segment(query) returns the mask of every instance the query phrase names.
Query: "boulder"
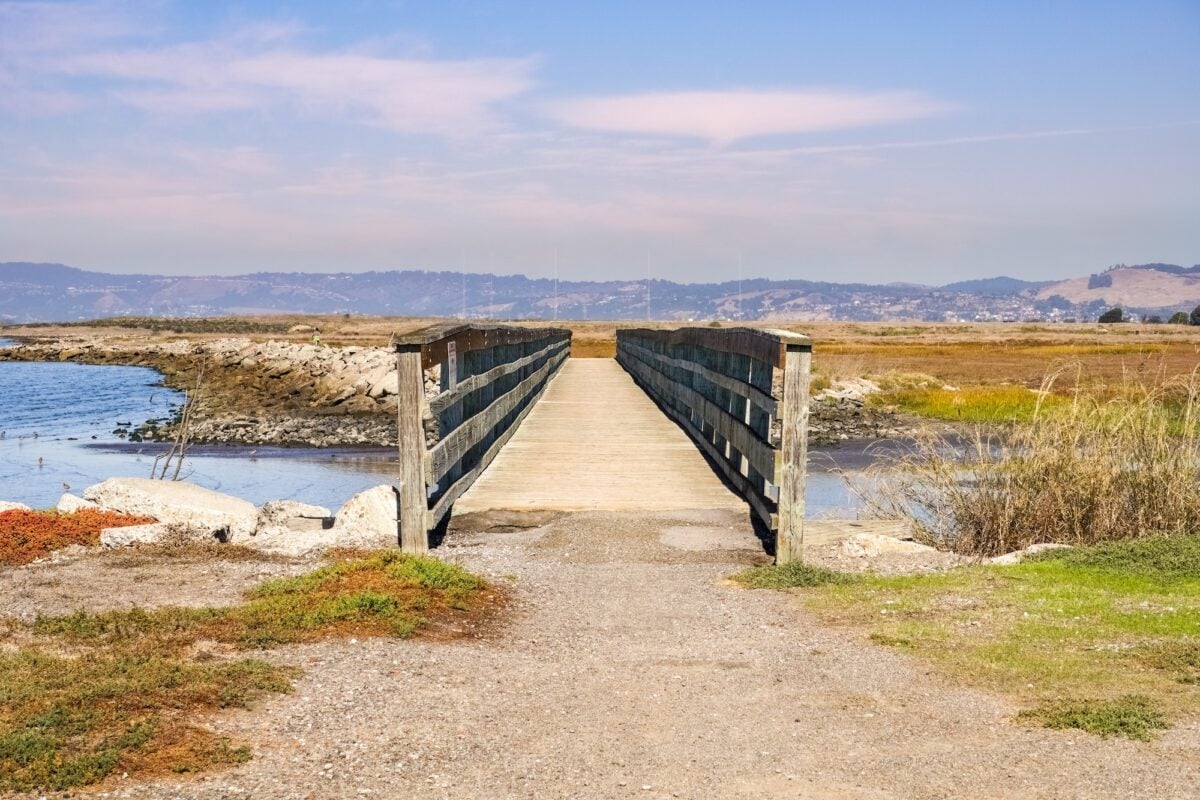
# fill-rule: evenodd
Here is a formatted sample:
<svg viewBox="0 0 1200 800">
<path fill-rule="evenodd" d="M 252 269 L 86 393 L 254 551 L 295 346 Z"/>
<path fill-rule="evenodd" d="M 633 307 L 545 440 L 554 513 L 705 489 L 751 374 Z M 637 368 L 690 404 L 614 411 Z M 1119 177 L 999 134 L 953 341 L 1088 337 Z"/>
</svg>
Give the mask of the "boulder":
<svg viewBox="0 0 1200 800">
<path fill-rule="evenodd" d="M 375 548 L 387 548 L 399 546 L 398 499 L 396 491 L 389 485 L 380 485 L 355 495 L 341 507 L 337 513 L 333 529 L 336 545 L 340 547 Z"/>
<path fill-rule="evenodd" d="M 98 504 L 68 493 L 66 493 L 61 496 L 54 508 L 61 514 L 70 514 L 82 510 L 100 510 L 103 508 Z"/>
<path fill-rule="evenodd" d="M 216 536 L 222 540 L 241 543 L 254 533 L 258 510 L 248 501 L 183 482 L 122 477 L 109 479 L 86 489 L 84 495 L 85 499 L 117 512 L 153 517 L 160 522 L 173 524 L 201 538 Z"/>
<path fill-rule="evenodd" d="M 31 509 L 29 506 L 21 503 L 5 501 L 0 501 L 0 512 L 11 511 L 17 510 L 18 511 L 30 511 Z"/>
<path fill-rule="evenodd" d="M 100 542 L 102 547 L 119 547 L 147 543 L 156 543 L 171 533 L 172 527 L 164 523 L 152 523 L 148 524 L 101 529 Z"/>
<path fill-rule="evenodd" d="M 856 557 L 875 557 L 885 554 L 908 554 L 931 553 L 937 552 L 934 548 L 913 541 L 880 534 L 864 533 L 856 533 L 841 543 L 842 550 L 848 555 Z"/>
<path fill-rule="evenodd" d="M 292 556 L 302 556 L 334 546 L 336 537 L 332 528 L 333 518 L 329 509 L 293 501 L 273 501 L 264 505 L 259 511 L 254 535 L 244 542 L 247 546 L 269 553 Z"/>
<path fill-rule="evenodd" d="M 1005 565 L 1009 565 L 1018 563 L 1026 557 L 1026 556 L 1048 550 L 1059 549 L 1070 549 L 1071 545 L 1056 543 L 1038 543 L 1022 549 L 989 559 L 988 563 Z"/>
</svg>

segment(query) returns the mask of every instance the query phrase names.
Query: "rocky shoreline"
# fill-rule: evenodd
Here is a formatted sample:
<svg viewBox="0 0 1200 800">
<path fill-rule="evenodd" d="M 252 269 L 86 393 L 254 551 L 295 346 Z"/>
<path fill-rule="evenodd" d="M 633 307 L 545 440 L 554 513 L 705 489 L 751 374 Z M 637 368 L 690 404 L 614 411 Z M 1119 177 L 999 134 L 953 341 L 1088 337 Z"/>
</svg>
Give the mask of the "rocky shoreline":
<svg viewBox="0 0 1200 800">
<path fill-rule="evenodd" d="M 392 351 L 379 347 L 338 347 L 233 338 L 193 342 L 185 339 L 124 341 L 81 336 L 50 339 L 18 339 L 14 345 L 0 350 L 0 361 L 51 361 L 150 367 L 158 371 L 169 388 L 191 391 L 199 384 L 190 440 L 197 444 L 233 444 L 251 446 L 315 447 L 397 446 L 396 403 L 397 375 Z M 819 392 L 811 400 L 809 427 L 811 445 L 829 445 L 849 440 L 894 438 L 910 434 L 917 425 L 891 411 L 866 403 L 873 386 L 867 380 Z M 152 420 L 127 432 L 129 440 L 157 441 L 174 439 L 175 420 Z"/>
<path fill-rule="evenodd" d="M 396 444 L 395 399 L 397 380 L 393 354 L 386 348 L 352 347 L 341 348 L 275 341 L 258 342 L 242 338 L 195 342 L 184 340 L 128 342 L 79 337 L 48 339 L 26 339 L 0 351 L 0 361 L 51 361 L 150 367 L 162 374 L 164 386 L 191 392 L 199 385 L 190 441 L 199 444 L 273 445 L 289 447 L 392 446 Z M 175 436 L 175 420 L 153 420 L 128 432 L 130 440 L 169 440 Z"/>
</svg>

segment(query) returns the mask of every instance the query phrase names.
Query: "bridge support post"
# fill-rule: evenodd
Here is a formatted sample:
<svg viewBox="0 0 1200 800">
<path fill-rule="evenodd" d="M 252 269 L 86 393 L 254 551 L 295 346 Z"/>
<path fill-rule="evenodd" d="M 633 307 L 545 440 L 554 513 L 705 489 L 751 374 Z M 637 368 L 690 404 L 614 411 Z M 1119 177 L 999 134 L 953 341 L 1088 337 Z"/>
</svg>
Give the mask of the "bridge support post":
<svg viewBox="0 0 1200 800">
<path fill-rule="evenodd" d="M 397 398 L 399 463 L 398 500 L 398 542 L 405 553 L 426 553 L 428 549 L 428 514 L 424 462 L 426 452 L 422 408 L 425 398 L 421 346 L 402 346 L 398 347 L 397 364 L 398 390 Z"/>
<path fill-rule="evenodd" d="M 809 410 L 809 382 L 811 367 L 811 345 L 787 345 L 784 360 L 783 397 L 779 412 L 781 424 L 781 461 L 778 506 L 778 525 L 776 539 L 776 563 L 783 564 L 799 560 L 803 558 L 808 418 Z"/>
</svg>

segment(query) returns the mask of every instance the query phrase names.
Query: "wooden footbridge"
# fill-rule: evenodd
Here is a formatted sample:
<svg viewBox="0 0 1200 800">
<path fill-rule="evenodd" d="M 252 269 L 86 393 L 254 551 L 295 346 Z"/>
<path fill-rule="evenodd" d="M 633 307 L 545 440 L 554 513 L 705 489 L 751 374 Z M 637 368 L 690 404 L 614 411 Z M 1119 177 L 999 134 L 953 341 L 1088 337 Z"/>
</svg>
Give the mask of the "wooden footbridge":
<svg viewBox="0 0 1200 800">
<path fill-rule="evenodd" d="M 570 359 L 570 331 L 554 328 L 440 324 L 398 339 L 400 475 L 398 483 L 400 541 L 406 551 L 426 551 L 431 530 L 443 523 L 452 510 L 645 510 L 746 508 L 775 537 L 778 562 L 798 559 L 803 546 L 805 465 L 811 344 L 806 337 L 780 330 L 690 328 L 618 330 L 616 359 Z"/>
</svg>

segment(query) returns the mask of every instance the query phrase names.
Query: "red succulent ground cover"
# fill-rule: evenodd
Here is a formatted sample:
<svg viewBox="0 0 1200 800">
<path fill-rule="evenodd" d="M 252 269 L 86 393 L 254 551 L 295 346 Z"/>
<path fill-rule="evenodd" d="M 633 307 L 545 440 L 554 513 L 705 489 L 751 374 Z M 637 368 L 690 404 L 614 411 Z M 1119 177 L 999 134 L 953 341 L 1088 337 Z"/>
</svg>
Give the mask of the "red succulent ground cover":
<svg viewBox="0 0 1200 800">
<path fill-rule="evenodd" d="M 101 529 L 144 524 L 155 522 L 150 518 L 89 509 L 67 514 L 59 514 L 53 511 L 28 511 L 16 510 L 0 512 L 0 566 L 19 566 L 45 556 L 54 551 L 73 544 L 98 545 Z"/>
</svg>

